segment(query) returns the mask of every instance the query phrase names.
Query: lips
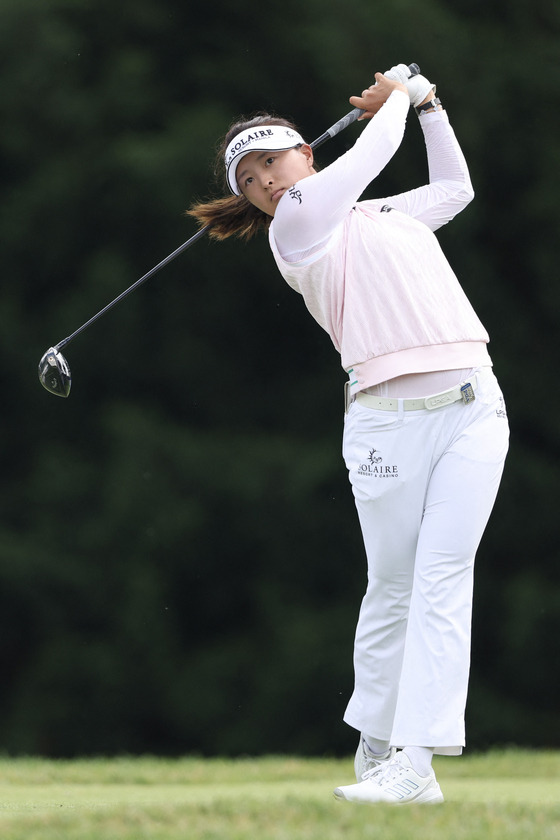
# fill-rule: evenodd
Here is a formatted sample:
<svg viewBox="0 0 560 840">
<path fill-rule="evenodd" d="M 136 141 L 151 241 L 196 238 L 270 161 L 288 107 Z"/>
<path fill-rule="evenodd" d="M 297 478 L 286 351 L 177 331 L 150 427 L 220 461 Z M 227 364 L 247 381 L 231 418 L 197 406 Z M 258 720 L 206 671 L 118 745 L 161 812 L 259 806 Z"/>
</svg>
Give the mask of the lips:
<svg viewBox="0 0 560 840">
<path fill-rule="evenodd" d="M 285 188 L 281 188 L 276 190 L 271 194 L 271 201 L 276 202 L 277 202 L 284 193 L 286 191 Z"/>
</svg>

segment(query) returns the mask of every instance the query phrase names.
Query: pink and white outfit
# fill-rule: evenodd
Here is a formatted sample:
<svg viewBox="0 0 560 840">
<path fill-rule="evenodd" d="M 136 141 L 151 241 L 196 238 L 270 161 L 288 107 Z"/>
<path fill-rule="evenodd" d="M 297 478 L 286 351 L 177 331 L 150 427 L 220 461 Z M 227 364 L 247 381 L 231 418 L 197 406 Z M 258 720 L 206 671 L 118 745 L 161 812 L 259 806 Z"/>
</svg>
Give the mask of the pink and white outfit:
<svg viewBox="0 0 560 840">
<path fill-rule="evenodd" d="M 402 141 L 409 105 L 408 95 L 396 89 L 349 151 L 325 169 L 296 183 L 280 200 L 269 233 L 271 249 L 284 279 L 302 295 L 309 311 L 330 336 L 348 374 L 348 411 L 345 418 L 343 451 L 353 489 L 368 561 L 368 587 L 361 607 L 355 639 L 355 688 L 344 721 L 365 734 L 396 747 L 426 746 L 441 754 L 459 754 L 465 742 L 464 717 L 468 683 L 474 558 L 495 499 L 508 446 L 508 426 L 504 403 L 487 350 L 488 336 L 439 246 L 433 232 L 453 218 L 474 197 L 466 163 L 445 112 L 425 113 L 420 119 L 426 145 L 430 176 L 428 185 L 384 199 L 359 201 L 360 196 L 390 160 Z"/>
</svg>

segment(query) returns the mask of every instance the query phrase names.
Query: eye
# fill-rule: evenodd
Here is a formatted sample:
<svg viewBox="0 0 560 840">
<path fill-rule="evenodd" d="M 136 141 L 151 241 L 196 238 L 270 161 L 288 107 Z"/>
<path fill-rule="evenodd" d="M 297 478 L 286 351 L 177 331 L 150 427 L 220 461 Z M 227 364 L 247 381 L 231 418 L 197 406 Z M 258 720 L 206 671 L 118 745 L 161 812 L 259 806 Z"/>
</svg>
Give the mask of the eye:
<svg viewBox="0 0 560 840">
<path fill-rule="evenodd" d="M 252 183 L 253 179 L 252 177 L 248 177 L 245 181 L 245 186 L 249 186 Z"/>
<path fill-rule="evenodd" d="M 274 162 L 275 158 L 272 156 L 268 158 L 267 158 L 265 162 L 265 166 L 269 166 L 270 164 Z"/>
</svg>

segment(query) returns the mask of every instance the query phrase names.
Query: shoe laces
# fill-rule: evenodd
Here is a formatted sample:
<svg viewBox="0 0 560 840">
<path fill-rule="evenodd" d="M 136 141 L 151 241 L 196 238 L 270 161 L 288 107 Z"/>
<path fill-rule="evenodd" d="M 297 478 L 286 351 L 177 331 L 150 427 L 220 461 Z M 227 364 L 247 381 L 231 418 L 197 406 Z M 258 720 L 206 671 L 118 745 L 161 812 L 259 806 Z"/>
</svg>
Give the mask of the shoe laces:
<svg viewBox="0 0 560 840">
<path fill-rule="evenodd" d="M 366 741 L 362 738 L 361 744 L 362 758 L 363 762 L 367 765 L 371 765 L 369 769 L 363 772 L 361 778 L 363 779 L 370 774 L 376 771 L 382 766 L 386 766 L 389 761 L 395 756 L 391 749 L 388 750 L 388 755 L 378 756 L 373 753 L 368 747 Z"/>
<path fill-rule="evenodd" d="M 367 771 L 362 774 L 362 780 L 372 780 L 376 776 L 383 777 L 383 781 L 389 781 L 402 774 L 405 769 L 396 756 L 395 755 L 392 759 L 373 768 Z M 382 779 L 379 778 L 374 780 L 378 782 Z"/>
</svg>

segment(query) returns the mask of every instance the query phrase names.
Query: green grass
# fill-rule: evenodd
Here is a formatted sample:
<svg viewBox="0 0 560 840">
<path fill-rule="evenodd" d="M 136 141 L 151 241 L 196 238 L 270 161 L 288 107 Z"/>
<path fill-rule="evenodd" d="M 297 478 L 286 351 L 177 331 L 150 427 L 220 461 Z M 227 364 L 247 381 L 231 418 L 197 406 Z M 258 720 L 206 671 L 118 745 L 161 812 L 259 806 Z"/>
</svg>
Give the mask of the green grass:
<svg viewBox="0 0 560 840">
<path fill-rule="evenodd" d="M 352 781 L 352 759 L 339 760 L 274 758 L 228 760 L 187 758 L 173 761 L 149 757 L 62 761 L 0 758 L 0 839 L 5 840 L 231 840 L 351 840 L 375 838 L 386 840 L 560 840 L 560 752 L 524 752 L 509 750 L 456 759 L 436 757 L 434 766 L 447 802 L 436 806 L 368 806 L 334 801 L 332 788 Z"/>
</svg>

